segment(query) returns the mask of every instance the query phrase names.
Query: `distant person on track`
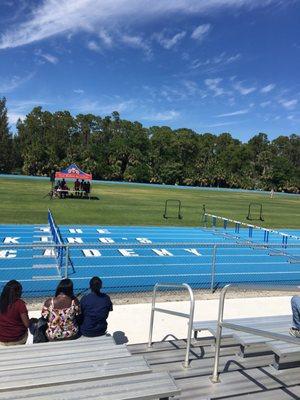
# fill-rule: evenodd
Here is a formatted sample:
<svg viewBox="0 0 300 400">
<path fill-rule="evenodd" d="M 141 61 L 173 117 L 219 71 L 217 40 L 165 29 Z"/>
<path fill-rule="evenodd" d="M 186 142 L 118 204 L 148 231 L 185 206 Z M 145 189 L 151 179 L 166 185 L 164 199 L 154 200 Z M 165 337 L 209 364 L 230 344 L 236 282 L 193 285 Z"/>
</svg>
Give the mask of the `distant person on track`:
<svg viewBox="0 0 300 400">
<path fill-rule="evenodd" d="M 22 293 L 22 286 L 17 280 L 11 280 L 3 288 L 0 299 L 0 344 L 5 346 L 25 344 L 28 336 L 28 329 L 30 326 L 31 322 L 28 316 L 28 311 L 25 302 L 21 299 Z"/>
<path fill-rule="evenodd" d="M 300 338 L 300 296 L 293 296 L 291 300 L 291 304 L 293 320 L 293 327 L 291 327 L 289 331 L 290 335 L 294 336 L 295 337 Z"/>
<path fill-rule="evenodd" d="M 80 304 L 73 291 L 73 282 L 69 279 L 62 279 L 58 285 L 56 290 L 55 297 L 47 299 L 44 304 L 42 310 L 42 316 L 47 322 L 46 335 L 49 341 L 71 340 L 76 339 L 80 336 L 79 331 L 78 319 L 81 313 Z"/>
<path fill-rule="evenodd" d="M 101 336 L 105 334 L 107 329 L 107 320 L 109 313 L 113 308 L 111 300 L 109 296 L 101 292 L 102 284 L 102 280 L 98 277 L 93 277 L 90 281 L 90 293 L 82 297 L 81 302 L 82 318 L 83 322 L 80 328 L 82 335 L 89 337 Z"/>
<path fill-rule="evenodd" d="M 274 196 L 274 192 L 275 194 L 273 187 L 270 192 L 270 198 L 273 198 Z"/>
</svg>

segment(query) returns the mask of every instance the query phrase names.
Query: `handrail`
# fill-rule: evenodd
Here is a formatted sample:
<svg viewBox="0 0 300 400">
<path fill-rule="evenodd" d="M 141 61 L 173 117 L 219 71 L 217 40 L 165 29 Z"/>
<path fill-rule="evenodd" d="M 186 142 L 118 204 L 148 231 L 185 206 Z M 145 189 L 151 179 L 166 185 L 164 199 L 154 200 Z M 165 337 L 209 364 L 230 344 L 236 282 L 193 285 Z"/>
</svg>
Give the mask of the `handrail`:
<svg viewBox="0 0 300 400">
<path fill-rule="evenodd" d="M 215 352 L 213 371 L 213 373 L 210 379 L 212 383 L 216 383 L 220 382 L 219 375 L 219 366 L 220 348 L 222 336 L 222 328 L 226 328 L 230 329 L 244 332 L 276 340 L 284 341 L 288 343 L 292 343 L 299 344 L 299 339 L 290 337 L 286 335 L 282 334 L 274 333 L 259 329 L 248 327 L 230 322 L 224 322 L 224 309 L 225 299 L 228 289 L 235 287 L 244 289 L 249 288 L 253 289 L 253 285 L 237 285 L 227 284 L 221 291 L 219 301 L 219 305 L 217 327 L 216 333 Z M 292 286 L 288 287 L 283 287 L 279 289 L 283 291 L 300 290 L 300 286 Z"/>
<path fill-rule="evenodd" d="M 186 283 L 180 284 L 162 284 L 158 283 L 154 285 L 151 311 L 149 333 L 148 348 L 152 348 L 152 340 L 154 320 L 154 315 L 155 311 L 171 315 L 179 316 L 180 317 L 189 319 L 188 326 L 187 339 L 187 343 L 185 359 L 183 365 L 184 369 L 189 367 L 189 356 L 192 337 L 192 333 L 194 314 L 195 302 L 194 298 L 194 294 L 190 286 Z M 188 290 L 190 298 L 190 310 L 189 314 L 178 312 L 171 310 L 160 308 L 155 307 L 157 291 L 160 288 L 170 288 L 174 289 L 178 288 L 179 289 L 185 288 Z"/>
</svg>

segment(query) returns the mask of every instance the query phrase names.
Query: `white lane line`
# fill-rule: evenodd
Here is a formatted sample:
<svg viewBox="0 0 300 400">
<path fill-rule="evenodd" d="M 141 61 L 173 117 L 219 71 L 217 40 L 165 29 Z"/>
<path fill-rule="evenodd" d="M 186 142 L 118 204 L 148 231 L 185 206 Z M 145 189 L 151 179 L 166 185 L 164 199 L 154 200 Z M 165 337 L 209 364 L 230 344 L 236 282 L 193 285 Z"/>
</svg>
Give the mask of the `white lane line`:
<svg viewBox="0 0 300 400">
<path fill-rule="evenodd" d="M 149 267 L 149 268 L 155 265 L 159 266 L 162 265 L 166 266 L 166 267 L 175 265 L 178 266 L 189 267 L 187 266 L 194 265 L 198 266 L 202 265 L 211 266 L 211 264 L 209 263 L 202 263 L 198 262 L 200 263 L 191 263 L 187 264 L 177 263 L 173 264 L 171 263 L 147 264 L 112 264 L 114 265 L 101 264 L 101 263 L 93 265 L 80 265 L 74 266 L 75 270 L 79 268 L 92 268 L 96 267 L 107 268 L 115 268 L 132 266 L 133 267 Z M 268 263 L 262 263 L 268 265 L 273 266 L 274 264 L 285 265 L 283 262 L 275 262 L 270 264 Z M 255 263 L 239 263 L 239 265 L 247 265 L 245 266 L 258 265 Z M 230 263 L 223 263 L 217 267 L 221 269 L 223 265 L 228 265 L 232 266 L 234 264 Z"/>
<path fill-rule="evenodd" d="M 196 276 L 194 277 L 206 276 L 210 277 L 212 275 L 209 273 L 196 273 L 192 274 L 170 274 L 148 275 L 133 275 L 127 276 L 129 275 L 109 276 L 103 276 L 103 279 L 123 279 L 140 278 L 144 278 L 169 277 L 189 277 Z M 268 272 L 262 273 L 264 272 L 250 273 L 220 273 L 216 274 L 217 276 L 246 275 L 256 275 L 260 274 L 264 275 L 277 274 L 277 275 L 282 274 L 292 274 L 299 273 L 300 271 L 280 271 L 276 272 Z M 61 279 L 61 276 L 41 276 L 39 280 L 54 280 Z M 83 280 L 90 279 L 91 277 L 89 276 L 84 277 L 72 277 L 72 280 Z M 23 282 L 33 282 L 33 279 L 19 279 Z M 8 280 L 0 280 L 1 283 L 6 283 Z M 259 280 L 258 283 L 261 281 L 263 284 L 264 280 Z M 34 277 L 32 278 L 39 279 L 38 277 Z M 123 287 L 129 287 L 128 286 Z"/>
</svg>

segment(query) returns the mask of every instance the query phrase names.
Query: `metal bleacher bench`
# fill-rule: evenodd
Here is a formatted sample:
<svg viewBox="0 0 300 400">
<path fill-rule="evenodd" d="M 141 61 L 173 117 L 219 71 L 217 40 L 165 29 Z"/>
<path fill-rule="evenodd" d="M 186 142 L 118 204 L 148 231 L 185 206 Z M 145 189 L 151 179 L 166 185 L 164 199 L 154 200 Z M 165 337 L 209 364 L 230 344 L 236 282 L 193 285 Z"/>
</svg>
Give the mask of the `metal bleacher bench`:
<svg viewBox="0 0 300 400">
<path fill-rule="evenodd" d="M 26 346 L 17 346 L 0 349 L 0 400 L 32 399 L 47 400 L 55 399 L 74 400 L 84 399 L 111 400 L 134 400 L 167 399 L 181 393 L 173 379 L 168 373 L 153 373 L 143 356 L 132 356 L 125 345 L 116 345 L 112 337 L 103 336 L 96 338 L 61 342 L 37 344 Z"/>
<path fill-rule="evenodd" d="M 229 284 L 224 287 L 221 291 L 219 303 L 218 321 L 195 322 L 193 327 L 195 339 L 199 330 L 209 330 L 215 337 L 215 352 L 213 372 L 210 380 L 214 383 L 219 382 L 219 366 L 220 350 L 223 334 L 235 338 L 242 347 L 253 345 L 262 345 L 266 347 L 271 351 L 275 353 L 275 362 L 273 366 L 278 369 L 300 365 L 300 339 L 289 335 L 289 329 L 291 326 L 291 316 L 276 316 L 228 320 L 224 320 L 224 306 L 226 294 L 231 285 Z M 299 287 L 288 287 L 289 291 L 294 290 L 299 290 Z"/>
<path fill-rule="evenodd" d="M 272 365 L 278 369 L 284 368 L 294 363 L 300 366 L 300 338 L 299 341 L 299 345 L 292 343 L 287 343 L 273 338 L 245 332 L 232 330 L 227 328 L 223 328 L 222 333 L 222 338 L 233 338 L 240 347 L 239 355 L 243 357 L 275 353 L 275 363 Z M 228 319 L 224 320 L 225 323 L 233 324 L 255 329 L 288 336 L 288 332 L 291 325 L 291 315 L 285 315 L 283 316 L 273 316 L 250 318 Z M 200 322 L 195 322 L 193 326 L 194 336 L 196 338 L 199 331 L 209 331 L 215 338 L 217 334 L 217 321 L 202 321 Z"/>
</svg>

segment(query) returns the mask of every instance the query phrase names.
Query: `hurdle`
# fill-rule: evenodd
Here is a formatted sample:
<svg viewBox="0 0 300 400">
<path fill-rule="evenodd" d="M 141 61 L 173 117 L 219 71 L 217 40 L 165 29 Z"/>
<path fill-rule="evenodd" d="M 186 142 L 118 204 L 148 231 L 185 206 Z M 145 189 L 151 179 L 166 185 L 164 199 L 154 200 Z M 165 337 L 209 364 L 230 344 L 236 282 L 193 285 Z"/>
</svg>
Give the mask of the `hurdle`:
<svg viewBox="0 0 300 400">
<path fill-rule="evenodd" d="M 182 216 L 181 210 L 182 204 L 181 206 L 181 201 L 177 199 L 167 199 L 165 202 L 164 212 L 163 217 L 164 219 L 175 218 L 179 219 L 179 220 L 183 219 L 183 214 Z M 177 205 L 177 216 L 174 216 L 168 215 L 168 206 L 169 208 L 172 203 L 176 208 Z"/>
<path fill-rule="evenodd" d="M 213 214 L 205 213 L 206 224 L 209 216 L 211 219 L 213 228 L 217 228 L 219 219 L 221 221 L 221 225 L 226 232 L 228 226 L 228 222 L 234 224 L 234 229 L 236 234 L 239 234 L 241 226 L 248 229 L 248 235 L 249 239 L 253 239 L 253 231 L 258 230 L 263 232 L 263 243 L 269 243 L 270 234 L 280 235 L 282 238 L 282 247 L 286 248 L 289 239 L 300 240 L 300 237 L 276 230 L 261 227 L 257 225 L 249 224 L 234 220 L 229 218 L 223 217 Z"/>
<path fill-rule="evenodd" d="M 251 220 L 258 219 L 261 221 L 264 221 L 263 214 L 263 205 L 261 203 L 257 203 L 251 202 L 253 203 L 249 203 L 248 210 L 248 215 L 246 217 L 247 220 Z M 253 210 L 253 207 L 258 207 L 259 209 L 259 218 L 253 218 L 251 212 L 251 207 Z"/>
</svg>

